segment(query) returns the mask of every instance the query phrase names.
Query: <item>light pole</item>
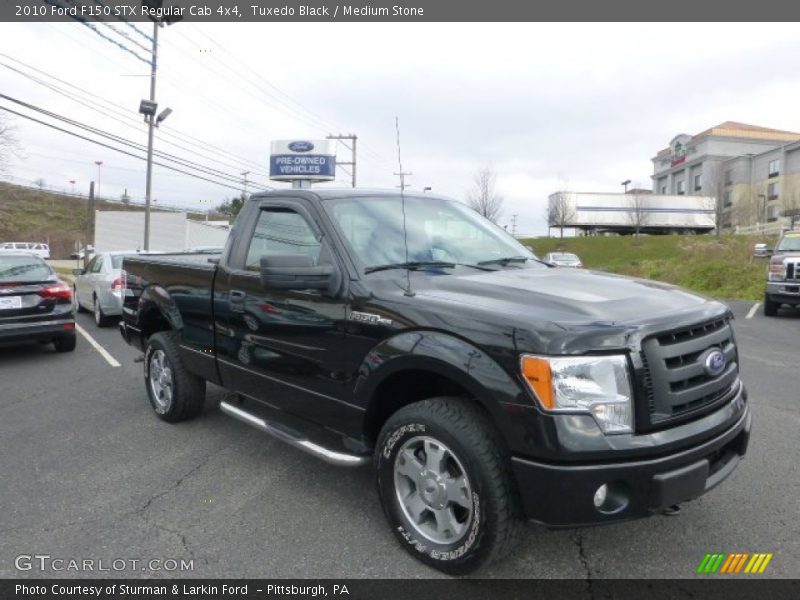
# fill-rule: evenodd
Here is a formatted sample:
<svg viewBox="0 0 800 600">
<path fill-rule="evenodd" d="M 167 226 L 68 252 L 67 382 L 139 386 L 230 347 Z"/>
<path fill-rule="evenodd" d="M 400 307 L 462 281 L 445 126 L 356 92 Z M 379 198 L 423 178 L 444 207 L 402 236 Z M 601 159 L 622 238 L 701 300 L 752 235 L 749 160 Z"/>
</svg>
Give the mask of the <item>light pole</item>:
<svg viewBox="0 0 800 600">
<path fill-rule="evenodd" d="M 154 129 L 173 111 L 167 108 L 156 117 L 157 103 L 155 99 L 156 90 L 158 36 L 159 29 L 164 23 L 171 24 L 182 18 L 182 16 L 173 16 L 166 18 L 160 18 L 150 17 L 153 21 L 153 29 L 151 59 L 150 93 L 149 100 L 141 100 L 139 112 L 144 115 L 145 121 L 148 125 L 148 138 L 145 201 L 144 246 L 145 251 L 149 250 L 150 228 L 150 217 L 152 182 L 152 165 L 154 134 Z M 162 9 L 163 0 L 142 0 L 141 4 L 149 9 Z"/>
<path fill-rule="evenodd" d="M 620 183 L 624 188 L 624 193 L 628 194 L 627 193 L 627 188 L 631 181 L 632 180 L 628 179 Z"/>
<path fill-rule="evenodd" d="M 103 162 L 104 161 L 99 160 L 93 161 L 95 162 L 93 163 L 97 165 L 97 172 L 98 170 L 97 179 L 96 190 L 96 194 L 99 198 L 100 182 L 100 167 L 102 166 Z"/>
<path fill-rule="evenodd" d="M 75 188 L 76 180 L 69 180 L 69 182 L 71 185 L 71 195 L 75 196 Z"/>
</svg>

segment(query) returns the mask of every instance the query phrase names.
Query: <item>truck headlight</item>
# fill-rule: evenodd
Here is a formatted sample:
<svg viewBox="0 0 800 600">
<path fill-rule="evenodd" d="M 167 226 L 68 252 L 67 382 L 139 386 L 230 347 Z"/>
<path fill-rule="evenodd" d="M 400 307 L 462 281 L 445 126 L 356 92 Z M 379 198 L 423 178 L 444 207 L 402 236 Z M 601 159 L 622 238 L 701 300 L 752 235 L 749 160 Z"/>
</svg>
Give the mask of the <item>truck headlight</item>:
<svg viewBox="0 0 800 600">
<path fill-rule="evenodd" d="M 770 264 L 768 274 L 768 281 L 784 281 L 786 278 L 786 267 L 785 263 L 781 262 L 774 262 Z"/>
<path fill-rule="evenodd" d="M 605 434 L 629 433 L 633 431 L 632 396 L 627 358 L 623 355 L 560 357 L 548 357 L 524 355 L 521 362 L 523 376 L 535 394 L 542 408 L 550 412 L 567 413 L 587 413 L 592 415 L 600 428 Z"/>
</svg>

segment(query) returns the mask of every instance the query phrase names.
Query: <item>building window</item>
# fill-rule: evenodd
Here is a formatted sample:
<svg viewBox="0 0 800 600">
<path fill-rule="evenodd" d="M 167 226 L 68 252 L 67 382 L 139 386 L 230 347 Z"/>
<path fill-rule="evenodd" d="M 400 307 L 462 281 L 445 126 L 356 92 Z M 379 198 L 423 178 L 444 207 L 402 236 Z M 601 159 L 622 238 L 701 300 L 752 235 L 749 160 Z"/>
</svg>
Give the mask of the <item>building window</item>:
<svg viewBox="0 0 800 600">
<path fill-rule="evenodd" d="M 776 221 L 780 215 L 780 206 L 769 206 L 767 214 L 768 221 Z"/>
<path fill-rule="evenodd" d="M 680 195 L 684 195 L 685 193 L 685 181 L 683 180 L 679 180 L 676 185 L 677 189 L 677 194 Z"/>
<path fill-rule="evenodd" d="M 725 191 L 723 197 L 723 203 L 724 207 L 730 207 L 732 204 L 732 195 L 730 191 Z"/>
<path fill-rule="evenodd" d="M 768 169 L 768 177 L 774 177 L 779 175 L 780 171 L 780 159 L 775 159 L 770 161 L 769 160 Z"/>
<path fill-rule="evenodd" d="M 702 190 L 702 175 L 697 173 L 694 177 L 694 191 L 698 191 Z"/>
<path fill-rule="evenodd" d="M 733 182 L 732 171 L 733 170 L 729 169 L 725 171 L 724 176 L 724 181 L 725 185 L 731 185 Z"/>
<path fill-rule="evenodd" d="M 772 200 L 778 198 L 779 192 L 779 185 L 776 181 L 768 184 L 767 191 L 767 196 L 769 200 Z"/>
</svg>

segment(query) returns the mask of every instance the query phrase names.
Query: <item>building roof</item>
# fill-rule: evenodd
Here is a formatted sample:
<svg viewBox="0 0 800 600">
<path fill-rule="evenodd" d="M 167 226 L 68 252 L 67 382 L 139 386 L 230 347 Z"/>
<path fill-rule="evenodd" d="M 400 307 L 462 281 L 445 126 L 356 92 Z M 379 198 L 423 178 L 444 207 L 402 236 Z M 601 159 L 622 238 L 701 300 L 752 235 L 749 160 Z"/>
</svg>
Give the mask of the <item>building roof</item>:
<svg viewBox="0 0 800 600">
<path fill-rule="evenodd" d="M 690 143 L 704 137 L 718 136 L 721 137 L 733 137 L 770 140 L 786 142 L 796 141 L 800 140 L 800 133 L 781 130 L 753 125 L 732 121 L 726 121 L 692 136 Z M 658 157 L 671 152 L 671 148 L 665 148 L 658 152 Z"/>
</svg>

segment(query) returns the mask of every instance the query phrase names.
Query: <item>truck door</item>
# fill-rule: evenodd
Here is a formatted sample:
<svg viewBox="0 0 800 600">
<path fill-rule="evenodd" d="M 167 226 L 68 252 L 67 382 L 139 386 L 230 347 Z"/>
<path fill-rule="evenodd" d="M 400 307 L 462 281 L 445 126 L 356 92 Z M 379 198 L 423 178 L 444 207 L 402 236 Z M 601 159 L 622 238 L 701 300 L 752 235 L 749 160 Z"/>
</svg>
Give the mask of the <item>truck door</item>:
<svg viewBox="0 0 800 600">
<path fill-rule="evenodd" d="M 261 256 L 303 254 L 309 256 L 315 265 L 331 264 L 341 269 L 321 231 L 310 203 L 297 199 L 283 201 L 270 199 L 260 202 L 257 211 L 253 210 L 239 234 L 240 238 L 218 271 L 214 287 L 215 343 L 220 373 L 225 387 L 314 421 L 333 423 L 346 405 L 341 400 L 344 395 L 344 330 L 346 301 L 343 296 L 331 297 L 320 291 L 268 289 L 262 286 L 259 269 Z"/>
</svg>

